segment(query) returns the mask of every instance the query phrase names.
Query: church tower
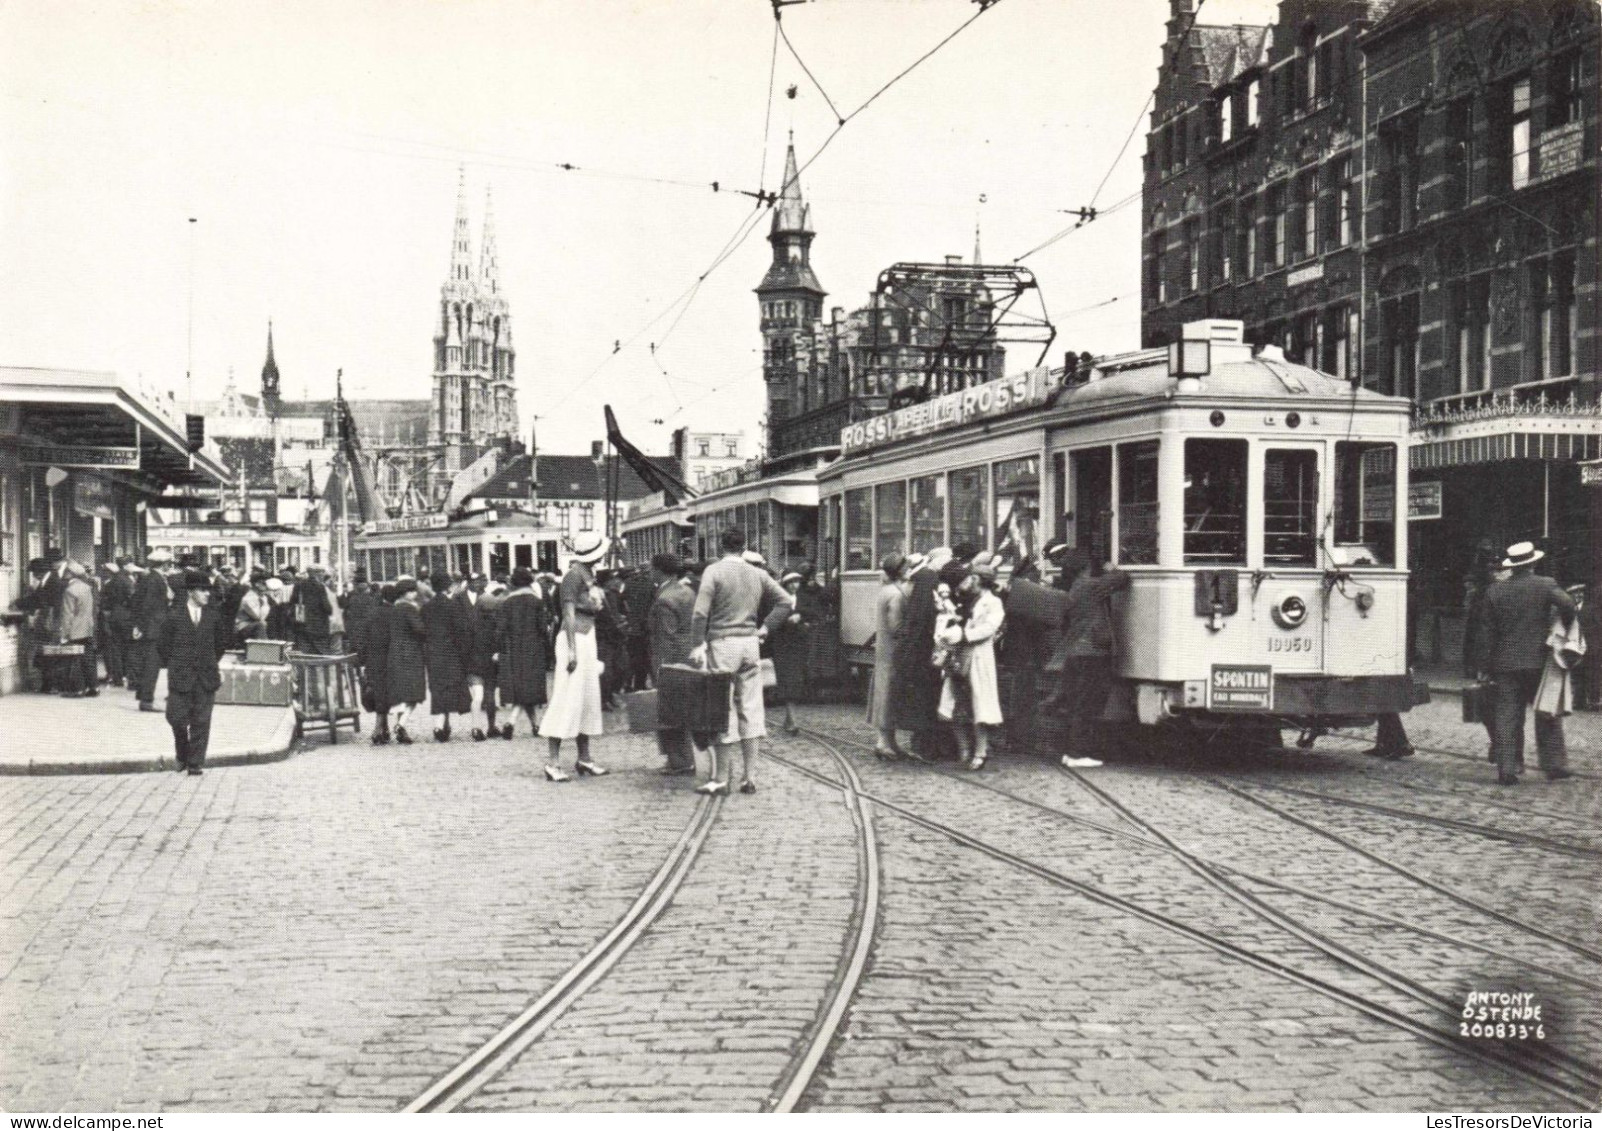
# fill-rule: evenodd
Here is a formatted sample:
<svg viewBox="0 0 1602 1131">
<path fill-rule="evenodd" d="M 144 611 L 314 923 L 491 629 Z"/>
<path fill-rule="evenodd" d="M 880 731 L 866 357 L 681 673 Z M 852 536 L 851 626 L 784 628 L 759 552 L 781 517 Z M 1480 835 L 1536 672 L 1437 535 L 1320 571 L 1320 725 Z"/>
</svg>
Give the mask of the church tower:
<svg viewBox="0 0 1602 1131">
<path fill-rule="evenodd" d="M 790 416 L 800 402 L 798 382 L 806 376 L 798 372 L 797 347 L 814 322 L 821 318 L 825 293 L 810 266 L 810 247 L 815 234 L 810 227 L 810 209 L 802 197 L 792 136 L 788 147 L 783 181 L 768 239 L 773 251 L 772 262 L 756 292 L 759 298 L 764 346 L 763 368 L 767 391 L 769 430 Z"/>
<path fill-rule="evenodd" d="M 494 444 L 515 437 L 517 416 L 509 309 L 499 287 L 497 255 L 491 206 L 487 195 L 479 262 L 473 265 L 464 169 L 460 175 L 448 276 L 441 288 L 438 329 L 434 339 L 433 403 L 430 417 L 429 444 L 442 449 L 441 482 L 470 464 Z"/>
<path fill-rule="evenodd" d="M 280 392 L 280 376 L 274 355 L 272 324 L 269 319 L 266 357 L 261 373 L 262 408 L 268 415 L 277 416 L 280 410 L 281 401 Z"/>
</svg>

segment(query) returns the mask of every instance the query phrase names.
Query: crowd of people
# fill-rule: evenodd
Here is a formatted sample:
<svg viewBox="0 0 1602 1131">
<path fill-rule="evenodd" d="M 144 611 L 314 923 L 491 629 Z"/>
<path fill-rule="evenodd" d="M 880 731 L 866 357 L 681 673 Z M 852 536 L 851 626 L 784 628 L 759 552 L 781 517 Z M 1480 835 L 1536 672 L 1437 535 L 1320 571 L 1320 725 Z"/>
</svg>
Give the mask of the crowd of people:
<svg viewBox="0 0 1602 1131">
<path fill-rule="evenodd" d="M 1097 729 L 1117 665 L 1112 599 L 1130 585 L 1127 573 L 1109 567 L 1092 569 L 1088 556 L 1056 542 L 1041 555 L 1057 571 L 1053 585 L 1063 596 L 1047 603 L 1026 601 L 1028 587 L 1040 588 L 1039 563 L 1025 561 L 1003 581 L 998 557 L 967 544 L 906 556 L 893 552 L 882 562 L 883 584 L 876 604 L 875 659 L 868 718 L 879 734 L 874 753 L 881 759 L 932 762 L 951 755 L 970 771 L 984 768 L 1004 723 L 1001 668 L 1010 669 L 1010 702 L 1034 714 L 1053 707 L 1067 714 L 1062 763 L 1075 768 L 1099 766 Z M 1041 676 L 1057 684 L 1042 696 Z M 910 732 L 910 744 L 903 747 L 899 732 Z M 1009 608 L 1029 608 L 1009 618 Z"/>
<path fill-rule="evenodd" d="M 176 561 L 160 548 L 90 569 L 54 549 L 29 563 L 29 585 L 14 607 L 24 614 L 22 668 L 31 688 L 68 697 L 96 696 L 106 686 L 133 691 L 140 710 L 154 712 L 157 678 L 169 670 L 167 714 L 181 768 L 201 772 L 221 654 L 252 640 L 286 640 L 297 654 L 356 657 L 363 705 L 376 716 L 373 744 L 410 744 L 431 725 L 435 742 L 452 741 L 454 715 L 474 741 L 514 738 L 520 721 L 548 744 L 544 775 L 553 782 L 570 780 L 561 758 L 563 742 L 573 742 L 575 775 L 604 776 L 590 748 L 621 695 L 660 685 L 664 665 L 690 665 L 733 674 L 728 727 L 720 734 L 658 730 L 665 775 L 695 775 L 697 744 L 713 752 L 703 792 L 728 792 L 739 752 L 742 792 L 755 792 L 754 762 L 766 725 L 765 689 L 783 706 L 785 730 L 796 732 L 792 703 L 806 699 L 817 674 L 818 644 L 832 637 L 828 590 L 810 567 L 776 577 L 735 528 L 721 535 L 722 557 L 708 565 L 661 553 L 645 568 L 601 569 L 611 543 L 599 533 L 579 536 L 563 576 L 521 568 L 493 577 L 440 572 L 372 586 L 360 571 L 342 592 L 322 565 L 271 573 Z M 1116 603 L 1130 575 L 1057 542 L 1040 555 L 1054 572 L 1049 601 L 1038 564 L 1026 560 L 1002 578 L 999 558 L 970 545 L 886 556 L 876 609 L 875 658 L 868 708 L 878 758 L 927 763 L 952 757 L 971 771 L 985 767 L 1010 713 L 1032 742 L 1040 717 L 1059 715 L 1062 764 L 1075 768 L 1101 766 L 1099 724 L 1116 674 L 1118 651 Z M 1489 756 L 1503 784 L 1515 784 L 1523 769 L 1524 712 L 1533 707 L 1539 767 L 1553 780 L 1569 777 L 1561 720 L 1587 693 L 1570 679 L 1585 653 L 1583 604 L 1534 568 L 1544 554 L 1527 542 L 1481 555 L 1469 591 L 1464 673 L 1480 680 Z M 1394 758 L 1412 753 L 1398 715 L 1382 716 L 1374 754 Z"/>
</svg>

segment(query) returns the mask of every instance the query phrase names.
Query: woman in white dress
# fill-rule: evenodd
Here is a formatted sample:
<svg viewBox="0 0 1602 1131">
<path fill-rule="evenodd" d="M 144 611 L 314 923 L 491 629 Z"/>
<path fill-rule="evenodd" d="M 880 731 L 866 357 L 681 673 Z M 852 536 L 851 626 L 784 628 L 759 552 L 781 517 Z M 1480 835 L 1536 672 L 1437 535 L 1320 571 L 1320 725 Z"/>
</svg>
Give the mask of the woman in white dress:
<svg viewBox="0 0 1602 1131">
<path fill-rule="evenodd" d="M 601 776 L 608 772 L 590 759 L 589 738 L 604 733 L 595 619 L 601 603 L 590 567 L 606 555 L 610 542 L 605 536 L 591 532 L 580 534 L 574 541 L 574 555 L 560 585 L 561 627 L 556 637 L 553 691 L 537 732 L 548 739 L 548 757 L 544 775 L 553 783 L 570 780 L 559 765 L 562 740 L 575 738 L 577 746 L 576 772 L 581 776 Z"/>
<path fill-rule="evenodd" d="M 952 723 L 966 769 L 981 770 L 988 758 L 992 730 L 1002 724 L 994 645 L 1005 618 L 1004 606 L 995 592 L 996 562 L 984 554 L 973 563 L 959 590 L 972 601 L 966 620 L 950 616 L 938 628 L 936 641 L 951 648 L 955 659 L 948 665 L 939 708 L 940 717 Z"/>
</svg>

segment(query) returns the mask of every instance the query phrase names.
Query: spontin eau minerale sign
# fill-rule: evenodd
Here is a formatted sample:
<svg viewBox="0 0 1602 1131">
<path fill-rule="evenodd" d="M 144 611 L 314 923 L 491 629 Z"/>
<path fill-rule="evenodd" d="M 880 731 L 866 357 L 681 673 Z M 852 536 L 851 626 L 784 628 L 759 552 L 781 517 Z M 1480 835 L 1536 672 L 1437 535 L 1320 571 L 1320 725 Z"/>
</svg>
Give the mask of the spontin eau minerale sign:
<svg viewBox="0 0 1602 1131">
<path fill-rule="evenodd" d="M 966 424 L 981 419 L 1000 416 L 1045 403 L 1061 384 L 1061 376 L 1044 366 L 1020 374 L 981 384 L 846 426 L 841 431 L 841 454 L 848 454 Z"/>
</svg>

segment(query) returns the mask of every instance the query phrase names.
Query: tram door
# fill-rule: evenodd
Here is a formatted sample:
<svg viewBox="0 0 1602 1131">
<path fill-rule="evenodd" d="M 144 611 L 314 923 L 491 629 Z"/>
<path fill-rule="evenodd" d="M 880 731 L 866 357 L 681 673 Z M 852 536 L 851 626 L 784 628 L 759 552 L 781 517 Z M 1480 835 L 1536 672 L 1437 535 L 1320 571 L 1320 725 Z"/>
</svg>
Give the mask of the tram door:
<svg viewBox="0 0 1602 1131">
<path fill-rule="evenodd" d="M 1070 495 L 1072 507 L 1067 519 L 1065 534 L 1075 548 L 1083 552 L 1090 562 L 1103 563 L 1111 560 L 1112 492 L 1112 453 L 1110 447 L 1099 447 L 1070 453 L 1071 472 Z"/>
</svg>

